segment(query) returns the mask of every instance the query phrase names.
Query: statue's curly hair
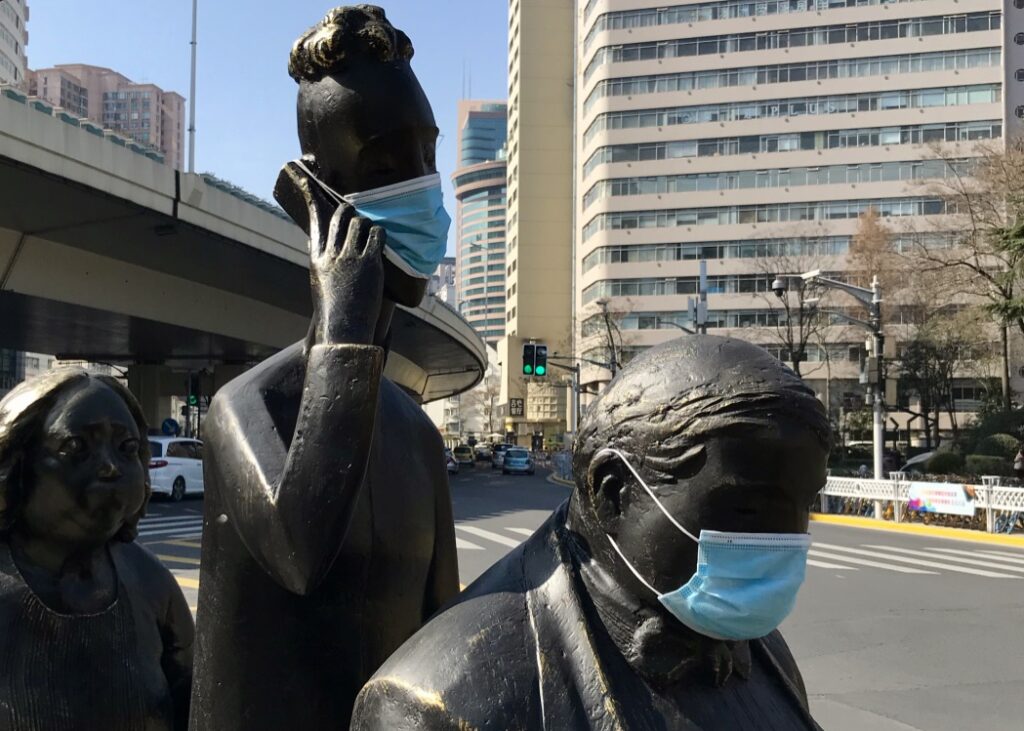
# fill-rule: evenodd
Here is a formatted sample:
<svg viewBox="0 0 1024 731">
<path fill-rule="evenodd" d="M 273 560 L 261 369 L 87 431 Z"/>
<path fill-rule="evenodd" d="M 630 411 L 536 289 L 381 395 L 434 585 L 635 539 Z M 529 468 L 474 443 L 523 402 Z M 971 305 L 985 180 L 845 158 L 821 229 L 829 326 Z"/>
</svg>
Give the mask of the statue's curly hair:
<svg viewBox="0 0 1024 731">
<path fill-rule="evenodd" d="M 641 354 L 628 364 L 590 406 L 580 422 L 573 450 L 573 466 L 579 495 L 586 500 L 593 487 L 591 470 L 595 454 L 606 447 L 616 448 L 631 456 L 637 469 L 647 469 L 650 475 L 672 477 L 672 467 L 693 447 L 741 426 L 768 425 L 781 418 L 788 418 L 807 427 L 827 451 L 831 445 L 831 427 L 824 407 L 800 377 L 761 347 L 742 340 L 708 335 L 675 339 Z"/>
<path fill-rule="evenodd" d="M 289 61 L 289 75 L 297 81 L 316 82 L 328 75 L 343 71 L 353 59 L 366 58 L 382 63 L 408 61 L 413 57 L 414 49 L 409 38 L 389 22 L 382 8 L 373 5 L 340 6 L 328 12 L 324 19 L 304 33 L 293 45 Z"/>
<path fill-rule="evenodd" d="M 0 537 L 8 534 L 20 516 L 30 485 L 25 482 L 26 459 L 30 446 L 39 435 L 43 422 L 62 394 L 86 386 L 93 381 L 100 382 L 112 390 L 126 405 L 140 434 L 140 439 L 137 457 L 142 467 L 145 484 L 145 498 L 139 511 L 127 519 L 115 536 L 115 540 L 130 542 L 137 538 L 139 522 L 144 515 L 151 495 L 151 486 L 148 468 L 150 456 L 147 425 L 139 403 L 131 392 L 115 378 L 93 374 L 77 367 L 69 367 L 52 370 L 18 385 L 0 400 Z"/>
</svg>

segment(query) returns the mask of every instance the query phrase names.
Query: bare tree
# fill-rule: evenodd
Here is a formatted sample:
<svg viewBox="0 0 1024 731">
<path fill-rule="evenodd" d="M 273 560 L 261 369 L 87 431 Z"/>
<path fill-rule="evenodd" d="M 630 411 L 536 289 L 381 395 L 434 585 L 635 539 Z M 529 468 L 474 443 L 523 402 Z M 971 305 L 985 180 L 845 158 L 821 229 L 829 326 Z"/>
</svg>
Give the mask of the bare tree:
<svg viewBox="0 0 1024 731">
<path fill-rule="evenodd" d="M 588 358 L 608 364 L 612 375 L 628 361 L 624 345 L 622 322 L 632 309 L 628 299 L 611 301 L 602 299 L 585 308 L 583 314 L 582 328 L 583 346 Z"/>
<path fill-rule="evenodd" d="M 1001 330 L 1003 362 L 1002 375 L 1004 408 L 1010 407 L 1008 326 L 1016 326 L 1024 335 L 1024 246 L 1021 226 L 1024 221 L 1024 138 L 1011 138 L 1004 147 L 996 144 L 979 144 L 970 151 L 971 157 L 965 159 L 965 150 L 959 147 L 933 145 L 932 154 L 944 163 L 946 176 L 923 183 L 925 192 L 940 201 L 945 214 L 927 230 L 915 232 L 910 253 L 919 268 L 948 271 L 953 291 L 982 300 Z"/>
<path fill-rule="evenodd" d="M 460 401 L 460 408 L 480 415 L 482 426 L 488 435 L 497 432 L 500 420 L 498 405 L 501 392 L 501 377 L 494 373 L 490 373 L 474 388 L 462 395 Z"/>
</svg>

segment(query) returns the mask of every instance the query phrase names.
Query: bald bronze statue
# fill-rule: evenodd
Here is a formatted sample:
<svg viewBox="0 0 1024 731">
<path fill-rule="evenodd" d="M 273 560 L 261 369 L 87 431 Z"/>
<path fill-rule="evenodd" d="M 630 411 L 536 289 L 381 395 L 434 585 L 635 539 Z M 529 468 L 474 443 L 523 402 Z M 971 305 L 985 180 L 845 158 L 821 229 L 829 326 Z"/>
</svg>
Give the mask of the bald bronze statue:
<svg viewBox="0 0 1024 731">
<path fill-rule="evenodd" d="M 382 667 L 361 692 L 351 724 L 354 731 L 423 731 L 460 728 L 598 730 L 794 731 L 819 728 L 810 715 L 802 678 L 777 627 L 792 607 L 805 571 L 810 503 L 825 482 L 830 432 L 824 409 L 800 378 L 760 347 L 733 339 L 701 335 L 675 340 L 637 357 L 587 409 L 574 446 L 575 493 L 533 536 L 490 569 L 402 647 Z"/>
<path fill-rule="evenodd" d="M 409 63 L 414 51 L 408 37 L 391 26 L 380 7 L 364 6 L 336 8 L 295 43 L 288 70 L 298 83 L 298 128 L 303 158 L 284 166 L 274 193 L 283 207 L 309 234 L 314 312 L 308 337 L 231 382 L 214 398 L 206 428 L 206 498 L 192 730 L 201 731 L 347 728 L 356 693 L 381 663 L 459 589 L 454 529 L 440 433 L 410 396 L 382 376 L 391 319 L 396 303 L 416 307 L 425 294 L 428 277 L 444 254 L 449 220 L 443 210 L 434 159 L 438 131 L 428 102 Z"/>
<path fill-rule="evenodd" d="M 183 731 L 187 728 L 194 628 L 190 609 L 175 579 L 156 557 L 134 541 L 149 497 L 147 427 L 136 399 L 118 380 L 68 368 L 51 371 L 19 385 L 0 401 L 0 731 Z"/>
</svg>

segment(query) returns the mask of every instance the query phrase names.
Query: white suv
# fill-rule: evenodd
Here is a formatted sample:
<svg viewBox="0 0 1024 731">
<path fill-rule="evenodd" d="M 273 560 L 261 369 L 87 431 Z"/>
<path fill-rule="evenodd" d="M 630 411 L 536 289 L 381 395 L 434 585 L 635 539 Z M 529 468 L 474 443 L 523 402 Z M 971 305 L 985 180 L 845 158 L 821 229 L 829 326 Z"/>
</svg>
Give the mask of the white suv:
<svg viewBox="0 0 1024 731">
<path fill-rule="evenodd" d="M 187 492 L 200 493 L 204 492 L 203 471 L 203 443 L 199 440 L 183 438 L 152 436 L 148 438 L 151 453 L 149 469 L 153 494 L 167 495 L 172 501 L 180 501 Z"/>
</svg>

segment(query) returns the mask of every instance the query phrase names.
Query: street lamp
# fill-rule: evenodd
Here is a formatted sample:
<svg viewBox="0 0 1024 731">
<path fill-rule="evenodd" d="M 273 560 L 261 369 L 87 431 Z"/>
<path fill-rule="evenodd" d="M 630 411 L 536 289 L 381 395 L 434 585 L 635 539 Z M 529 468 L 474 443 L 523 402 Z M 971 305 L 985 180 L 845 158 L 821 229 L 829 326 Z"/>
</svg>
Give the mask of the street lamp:
<svg viewBox="0 0 1024 731">
<path fill-rule="evenodd" d="M 681 330 L 685 333 L 692 335 L 696 335 L 696 333 L 688 328 L 677 323 L 671 321 L 658 319 L 655 323 L 660 326 L 663 325 L 677 328 Z"/>
<path fill-rule="evenodd" d="M 828 289 L 832 289 L 844 292 L 868 307 L 869 315 L 867 320 L 858 319 L 837 311 L 821 311 L 868 330 L 873 338 L 873 357 L 869 359 L 867 371 L 869 376 L 868 384 L 873 396 L 873 445 L 874 477 L 878 480 L 884 479 L 884 462 L 883 458 L 884 436 L 884 395 L 883 352 L 884 340 L 881 310 L 882 298 L 881 287 L 877 277 L 873 277 L 870 289 L 822 276 L 821 270 L 814 270 L 800 275 L 802 284 L 812 284 Z M 772 284 L 772 289 L 780 299 L 784 297 L 787 288 L 785 280 L 779 276 Z M 876 518 L 880 510 L 880 502 L 876 502 Z M 875 376 L 872 383 L 871 375 Z"/>
</svg>

